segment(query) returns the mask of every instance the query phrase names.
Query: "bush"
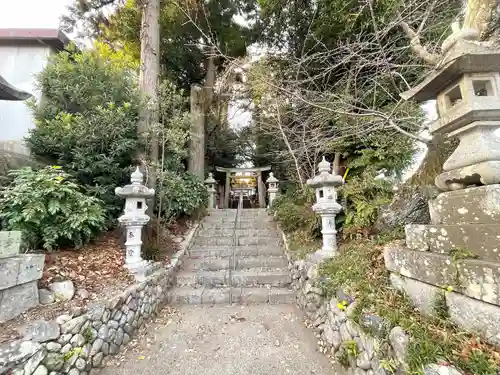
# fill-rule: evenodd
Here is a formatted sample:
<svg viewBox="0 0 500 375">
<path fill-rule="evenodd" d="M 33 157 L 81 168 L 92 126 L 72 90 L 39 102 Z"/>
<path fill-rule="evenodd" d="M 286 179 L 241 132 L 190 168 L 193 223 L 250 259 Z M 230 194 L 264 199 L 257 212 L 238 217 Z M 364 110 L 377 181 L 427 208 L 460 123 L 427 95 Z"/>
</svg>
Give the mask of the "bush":
<svg viewBox="0 0 500 375">
<path fill-rule="evenodd" d="M 80 186 L 71 181 L 71 176 L 61 170 L 61 167 L 53 166 L 38 170 L 34 170 L 30 167 L 14 170 L 8 174 L 14 179 L 9 185 L 1 190 L 2 194 L 0 198 L 0 217 L 3 229 L 21 231 L 29 246 L 35 249 L 41 247 L 49 251 L 61 246 L 80 246 L 93 238 L 104 229 L 105 215 L 102 200 L 82 194 Z"/>
<path fill-rule="evenodd" d="M 129 183 L 131 165 L 135 164 L 134 158 L 141 145 L 138 139 L 136 127 L 140 105 L 140 96 L 135 81 L 135 76 L 124 66 L 108 59 L 93 51 L 85 51 L 81 53 L 62 52 L 52 57 L 48 65 L 37 77 L 38 87 L 43 95 L 43 99 L 39 104 L 31 103 L 37 126 L 30 132 L 27 143 L 33 154 L 52 164 L 60 165 L 83 186 L 87 193 L 94 195 L 105 202 L 108 224 L 111 224 L 122 209 L 122 202 L 114 195 L 114 188 Z"/>
<path fill-rule="evenodd" d="M 284 195 L 278 196 L 273 203 L 271 210 L 280 224 L 283 230 L 287 233 L 292 233 L 301 232 L 303 237 L 315 238 L 321 236 L 321 221 L 320 216 L 315 213 L 312 209 L 315 199 L 314 190 L 308 187 L 303 191 L 291 191 Z"/>
<path fill-rule="evenodd" d="M 163 177 L 163 182 L 159 192 L 158 207 L 159 216 L 164 220 L 169 221 L 184 216 L 190 216 L 196 213 L 198 210 L 203 209 L 207 206 L 208 198 L 208 192 L 202 180 L 188 173 L 179 174 L 166 171 Z"/>
<path fill-rule="evenodd" d="M 367 169 L 366 171 L 348 180 L 346 184 L 339 189 L 339 199 L 343 206 L 345 216 L 344 227 L 349 228 L 358 229 L 371 228 L 374 224 L 377 218 L 378 208 L 383 205 L 390 203 L 393 193 L 391 182 L 374 178 L 376 174 Z"/>
</svg>

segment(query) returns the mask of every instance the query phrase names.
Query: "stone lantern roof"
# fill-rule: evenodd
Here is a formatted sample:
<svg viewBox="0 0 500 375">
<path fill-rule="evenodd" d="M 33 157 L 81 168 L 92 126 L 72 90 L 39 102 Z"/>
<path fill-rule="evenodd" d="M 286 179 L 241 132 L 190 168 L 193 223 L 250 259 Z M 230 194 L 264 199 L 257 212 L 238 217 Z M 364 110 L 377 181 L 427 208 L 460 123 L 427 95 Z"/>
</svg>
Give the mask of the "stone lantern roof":
<svg viewBox="0 0 500 375">
<path fill-rule="evenodd" d="M 206 184 L 216 184 L 217 182 L 213 177 L 213 173 L 209 172 L 207 180 L 206 178 L 204 182 Z"/>
<path fill-rule="evenodd" d="M 277 183 L 280 181 L 274 176 L 273 172 L 270 172 L 269 176 L 266 181 L 266 183 Z"/>
<path fill-rule="evenodd" d="M 430 72 L 425 80 L 415 87 L 401 94 L 401 97 L 406 100 L 412 99 L 421 102 L 434 99 L 444 89 L 465 74 L 472 73 L 500 72 L 500 48 L 490 45 L 472 40 L 458 39 L 450 48 L 444 57 L 434 70 Z"/>
<path fill-rule="evenodd" d="M 131 175 L 131 181 L 132 183 L 123 187 L 117 187 L 115 190 L 115 194 L 120 197 L 125 198 L 141 198 L 139 197 L 150 198 L 155 195 L 155 190 L 147 188 L 143 183 L 143 175 L 140 171 L 138 166 L 135 171 Z"/>
<path fill-rule="evenodd" d="M 337 186 L 342 185 L 344 181 L 342 177 L 336 174 L 330 173 L 331 169 L 331 164 L 327 161 L 323 155 L 322 161 L 318 165 L 319 174 L 312 178 L 307 180 L 307 184 L 315 188 L 325 186 Z"/>
</svg>

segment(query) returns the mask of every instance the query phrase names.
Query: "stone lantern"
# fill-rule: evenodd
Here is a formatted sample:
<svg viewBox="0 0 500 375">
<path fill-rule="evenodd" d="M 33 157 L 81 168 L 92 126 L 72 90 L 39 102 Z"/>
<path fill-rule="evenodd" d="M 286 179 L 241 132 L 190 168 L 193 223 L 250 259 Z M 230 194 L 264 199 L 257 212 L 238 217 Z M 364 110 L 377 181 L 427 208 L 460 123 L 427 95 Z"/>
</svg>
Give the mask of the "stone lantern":
<svg viewBox="0 0 500 375">
<path fill-rule="evenodd" d="M 418 86 L 402 95 L 406 99 L 412 99 L 421 102 L 436 98 L 439 116 L 437 120 L 430 124 L 430 134 L 450 137 L 457 137 L 460 141 L 458 147 L 443 165 L 443 173 L 436 177 L 435 184 L 442 191 L 458 190 L 473 186 L 491 185 L 500 183 L 500 140 L 499 136 L 500 122 L 500 49 L 477 42 L 479 35 L 472 30 L 463 30 L 448 38 L 443 45 L 444 58 L 432 73 Z"/>
<path fill-rule="evenodd" d="M 331 164 L 324 158 L 318 165 L 319 174 L 313 178 L 308 180 L 307 184 L 314 188 L 316 193 L 316 202 L 312 207 L 314 211 L 320 214 L 322 223 L 322 228 L 323 246 L 318 255 L 323 258 L 335 256 L 337 250 L 335 220 L 336 215 L 341 211 L 342 207 L 337 201 L 337 193 L 335 187 L 343 184 L 343 179 L 341 176 L 331 173 Z"/>
<path fill-rule="evenodd" d="M 498 240 L 500 236 L 500 48 L 496 43 L 479 42 L 479 32 L 471 29 L 459 29 L 443 42 L 441 60 L 421 84 L 401 95 L 405 99 L 412 99 L 419 103 L 436 99 L 439 118 L 430 124 L 430 134 L 451 138 L 457 137 L 460 143 L 443 165 L 443 172 L 436 177 L 435 184 L 442 192 L 434 199 L 429 201 L 430 224 L 409 224 L 405 225 L 406 247 L 401 243 L 389 243 L 384 250 L 385 267 L 391 272 L 390 281 L 396 288 L 405 292 L 421 311 L 428 313 L 429 303 L 422 301 L 422 294 L 429 302 L 441 297 L 443 286 L 448 286 L 444 298 L 451 321 L 471 332 L 476 332 L 490 343 L 500 344 L 500 330 L 490 330 L 490 327 L 500 327 L 500 300 L 498 292 L 500 283 L 500 256 Z M 455 251 L 460 249 L 468 254 L 457 263 Z"/>
<path fill-rule="evenodd" d="M 279 180 L 275 177 L 274 176 L 273 172 L 270 172 L 269 176 L 266 182 L 268 185 L 269 203 L 269 207 L 271 207 L 273 202 L 277 195 L 278 191 L 278 186 Z"/>
<path fill-rule="evenodd" d="M 125 267 L 128 269 L 139 279 L 143 278 L 147 273 L 149 262 L 141 258 L 141 251 L 142 241 L 141 239 L 143 226 L 149 222 L 150 218 L 146 213 L 147 207 L 146 200 L 153 197 L 155 193 L 154 189 L 150 189 L 143 185 L 143 174 L 139 171 L 139 166 L 131 175 L 131 184 L 121 187 L 115 188 L 115 194 L 120 197 L 125 198 L 125 205 L 124 214 L 117 219 L 126 229 L 126 240 L 125 244 L 126 250 L 126 256 Z"/>
<path fill-rule="evenodd" d="M 213 177 L 213 173 L 209 173 L 207 178 L 204 182 L 206 186 L 208 193 L 208 209 L 213 209 L 215 205 L 215 201 L 216 189 L 215 187 L 217 182 Z"/>
</svg>

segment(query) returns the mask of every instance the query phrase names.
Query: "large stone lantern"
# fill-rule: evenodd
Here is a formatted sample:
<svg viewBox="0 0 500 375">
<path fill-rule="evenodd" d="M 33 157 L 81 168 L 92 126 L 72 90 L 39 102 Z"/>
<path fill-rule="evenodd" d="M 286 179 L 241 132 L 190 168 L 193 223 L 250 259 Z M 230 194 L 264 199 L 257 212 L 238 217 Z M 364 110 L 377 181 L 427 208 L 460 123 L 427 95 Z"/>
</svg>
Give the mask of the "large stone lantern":
<svg viewBox="0 0 500 375">
<path fill-rule="evenodd" d="M 275 199 L 277 195 L 278 191 L 278 186 L 279 180 L 274 176 L 273 172 L 270 172 L 268 179 L 267 178 L 266 182 L 268 185 L 268 189 L 269 207 L 271 207 L 273 202 Z"/>
<path fill-rule="evenodd" d="M 318 165 L 319 174 L 313 178 L 308 180 L 307 184 L 314 188 L 316 192 L 316 203 L 311 208 L 321 216 L 322 224 L 323 247 L 317 254 L 324 258 L 335 256 L 337 251 L 335 220 L 336 215 L 341 211 L 342 207 L 337 201 L 337 196 L 336 187 L 343 184 L 343 179 L 341 176 L 331 173 L 331 164 L 324 158 Z"/>
<path fill-rule="evenodd" d="M 213 209 L 215 205 L 215 198 L 216 192 L 217 192 L 215 187 L 217 182 L 213 177 L 213 173 L 209 173 L 208 177 L 204 182 L 206 186 L 208 194 L 208 209 Z"/>
<path fill-rule="evenodd" d="M 125 244 L 126 250 L 126 256 L 125 267 L 128 269 L 139 279 L 143 278 L 147 273 L 149 262 L 142 259 L 141 255 L 142 239 L 142 228 L 149 222 L 150 218 L 146 213 L 147 207 L 146 200 L 153 197 L 155 193 L 154 189 L 150 189 L 143 184 L 143 174 L 139 171 L 138 167 L 131 175 L 131 184 L 121 187 L 115 188 L 115 194 L 120 197 L 125 198 L 125 205 L 124 214 L 117 219 L 126 229 L 126 240 Z"/>
</svg>

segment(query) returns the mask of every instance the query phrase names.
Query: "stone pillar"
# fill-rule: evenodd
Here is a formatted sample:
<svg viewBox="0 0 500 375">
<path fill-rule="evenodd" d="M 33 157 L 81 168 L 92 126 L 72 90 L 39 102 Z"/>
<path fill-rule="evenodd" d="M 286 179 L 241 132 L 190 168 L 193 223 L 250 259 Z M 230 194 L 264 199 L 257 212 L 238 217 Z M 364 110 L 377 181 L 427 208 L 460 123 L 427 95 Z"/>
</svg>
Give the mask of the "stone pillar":
<svg viewBox="0 0 500 375">
<path fill-rule="evenodd" d="M 331 168 L 329 163 L 323 156 L 323 160 L 317 165 L 320 173 L 306 183 L 316 189 L 316 203 L 311 208 L 321 216 L 322 224 L 322 229 L 323 245 L 322 249 L 313 254 L 313 257 L 326 258 L 332 257 L 337 254 L 337 250 L 335 220 L 336 215 L 340 212 L 342 208 L 340 204 L 336 202 L 337 196 L 335 187 L 343 184 L 343 180 L 341 176 L 330 173 Z"/>
<path fill-rule="evenodd" d="M 115 194 L 120 197 L 125 198 L 125 205 L 124 214 L 118 220 L 126 229 L 126 240 L 125 244 L 126 250 L 126 254 L 125 267 L 139 280 L 143 280 L 150 269 L 149 262 L 142 259 L 141 254 L 142 241 L 141 237 L 142 233 L 142 227 L 148 223 L 150 218 L 146 213 L 147 208 L 146 199 L 153 197 L 155 193 L 154 189 L 150 189 L 143 185 L 143 175 L 137 166 L 137 170 L 131 174 L 131 184 L 121 187 L 115 188 Z"/>
<path fill-rule="evenodd" d="M 268 189 L 269 203 L 268 207 L 271 207 L 273 202 L 277 195 L 278 191 L 278 184 L 279 180 L 275 177 L 274 176 L 273 172 L 270 172 L 270 174 L 266 182 L 268 185 Z"/>
<path fill-rule="evenodd" d="M 265 187 L 262 178 L 262 171 L 259 170 L 258 172 L 257 181 L 258 190 L 259 202 L 259 207 L 261 208 L 265 208 Z"/>
<path fill-rule="evenodd" d="M 213 176 L 212 172 L 211 174 L 210 172 L 208 177 L 204 182 L 206 186 L 208 194 L 208 203 L 207 208 L 209 209 L 213 209 L 215 205 L 215 197 L 217 190 L 216 192 L 215 186 L 217 182 L 216 181 L 213 177 Z"/>
<path fill-rule="evenodd" d="M 226 173 L 226 179 L 224 197 L 224 207 L 225 209 L 229 208 L 230 190 L 231 190 L 230 181 L 230 173 L 228 170 Z"/>
</svg>

